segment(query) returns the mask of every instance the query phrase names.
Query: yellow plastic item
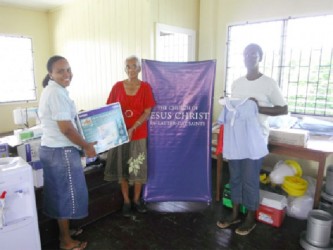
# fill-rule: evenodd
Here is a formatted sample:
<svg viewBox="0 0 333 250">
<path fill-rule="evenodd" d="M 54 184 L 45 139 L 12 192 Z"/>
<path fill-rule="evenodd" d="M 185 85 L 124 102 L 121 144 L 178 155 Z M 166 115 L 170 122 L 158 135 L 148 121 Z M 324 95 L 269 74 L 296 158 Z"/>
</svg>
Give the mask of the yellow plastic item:
<svg viewBox="0 0 333 250">
<path fill-rule="evenodd" d="M 286 176 L 283 184 L 286 185 L 291 188 L 298 189 L 307 189 L 308 183 L 307 181 L 300 177 L 294 176 Z"/>
<path fill-rule="evenodd" d="M 305 180 L 300 177 L 296 176 L 286 176 L 282 185 L 282 189 L 292 196 L 303 196 L 307 189 L 308 184 L 306 180 Z"/>
<path fill-rule="evenodd" d="M 287 193 L 289 194 L 287 195 L 298 197 L 298 196 L 302 196 L 304 195 L 306 190 L 305 190 L 289 189 L 289 188 L 282 185 L 282 189 Z"/>
<path fill-rule="evenodd" d="M 270 183 L 270 179 L 269 176 L 268 176 L 264 173 L 265 174 L 261 174 L 260 177 L 260 183 L 265 184 L 266 184 Z"/>
<path fill-rule="evenodd" d="M 298 162 L 297 162 L 293 160 L 285 160 L 284 163 L 294 168 L 295 172 L 296 172 L 295 175 L 296 176 L 302 176 L 302 169 Z"/>
</svg>

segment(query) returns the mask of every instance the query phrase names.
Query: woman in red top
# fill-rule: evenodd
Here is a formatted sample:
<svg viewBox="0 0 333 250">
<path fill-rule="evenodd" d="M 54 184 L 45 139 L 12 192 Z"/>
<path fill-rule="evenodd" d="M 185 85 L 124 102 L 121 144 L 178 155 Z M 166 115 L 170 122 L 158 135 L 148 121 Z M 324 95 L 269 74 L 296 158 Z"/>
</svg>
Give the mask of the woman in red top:
<svg viewBox="0 0 333 250">
<path fill-rule="evenodd" d="M 138 75 L 141 70 L 140 60 L 135 56 L 130 56 L 125 61 L 125 71 L 129 78 L 118 82 L 113 86 L 108 98 L 107 104 L 116 102 L 120 102 L 130 141 L 130 142 L 109 150 L 104 175 L 105 180 L 110 181 L 119 181 L 124 201 L 123 210 L 123 214 L 126 218 L 131 216 L 131 200 L 129 197 L 129 185 L 134 185 L 134 191 L 133 204 L 137 211 L 142 213 L 146 212 L 146 208 L 141 198 L 142 184 L 145 184 L 147 180 L 147 139 L 148 135 L 147 120 L 150 116 L 151 110 L 155 105 L 155 101 L 153 95 L 151 87 L 149 84 L 138 79 Z"/>
</svg>

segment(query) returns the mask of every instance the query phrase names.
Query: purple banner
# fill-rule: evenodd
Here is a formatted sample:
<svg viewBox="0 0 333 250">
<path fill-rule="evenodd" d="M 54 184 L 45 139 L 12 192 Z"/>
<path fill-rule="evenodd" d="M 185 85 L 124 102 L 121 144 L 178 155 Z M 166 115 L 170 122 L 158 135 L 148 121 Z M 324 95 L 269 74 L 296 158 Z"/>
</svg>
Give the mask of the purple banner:
<svg viewBox="0 0 333 250">
<path fill-rule="evenodd" d="M 142 60 L 142 78 L 151 84 L 157 105 L 153 108 L 149 123 L 148 152 L 148 181 L 144 189 L 144 201 L 211 201 L 211 135 L 213 90 L 216 64 L 215 60 L 196 62 L 163 62 L 147 60 Z"/>
</svg>

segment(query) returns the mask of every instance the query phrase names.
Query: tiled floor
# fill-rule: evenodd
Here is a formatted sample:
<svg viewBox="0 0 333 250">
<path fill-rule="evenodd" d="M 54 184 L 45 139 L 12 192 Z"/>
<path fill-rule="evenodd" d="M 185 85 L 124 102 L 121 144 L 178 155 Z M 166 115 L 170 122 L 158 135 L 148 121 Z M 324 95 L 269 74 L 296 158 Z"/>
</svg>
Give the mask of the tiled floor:
<svg viewBox="0 0 333 250">
<path fill-rule="evenodd" d="M 300 245 L 300 233 L 306 229 L 306 220 L 300 220 L 286 216 L 286 217 L 281 227 L 277 228 L 258 222 L 256 227 L 250 235 L 246 236 L 239 236 L 234 233 L 235 226 L 229 229 L 218 229 L 215 222 L 221 217 L 230 213 L 230 209 L 223 207 L 221 203 L 213 202 L 209 204 L 205 203 L 185 202 L 160 202 L 148 204 L 149 210 L 147 214 L 140 214 L 134 213 L 131 218 L 124 218 L 119 211 L 101 219 L 85 227 L 83 233 L 77 238 L 88 241 L 87 250 L 136 249 L 141 250 L 150 249 L 154 250 L 165 249 L 169 250 L 184 249 L 184 250 L 195 249 L 202 250 L 207 249 L 242 249 L 246 250 L 255 249 L 288 249 L 292 250 L 303 249 Z M 43 247 L 43 249 L 57 249 L 58 243 L 56 241 Z M 227 178 L 222 178 L 225 184 Z"/>
</svg>

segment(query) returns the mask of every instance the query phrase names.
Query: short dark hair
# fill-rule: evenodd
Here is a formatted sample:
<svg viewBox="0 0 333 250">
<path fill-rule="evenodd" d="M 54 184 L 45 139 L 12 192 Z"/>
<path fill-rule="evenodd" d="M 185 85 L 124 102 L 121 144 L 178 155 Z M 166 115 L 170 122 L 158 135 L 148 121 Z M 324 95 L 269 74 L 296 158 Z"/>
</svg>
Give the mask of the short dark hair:
<svg viewBox="0 0 333 250">
<path fill-rule="evenodd" d="M 65 60 L 67 59 L 63 57 L 58 55 L 53 55 L 55 56 L 50 57 L 48 61 L 46 66 L 48 73 L 51 73 L 52 72 L 53 64 L 58 61 L 61 60 Z M 49 74 L 47 74 L 43 80 L 42 84 L 44 88 L 47 86 L 50 79 Z"/>
<path fill-rule="evenodd" d="M 251 43 L 249 44 L 245 47 L 244 52 L 250 48 L 253 48 L 259 53 L 260 59 L 261 62 L 263 56 L 263 52 L 262 48 L 257 44 L 255 43 Z"/>
</svg>

